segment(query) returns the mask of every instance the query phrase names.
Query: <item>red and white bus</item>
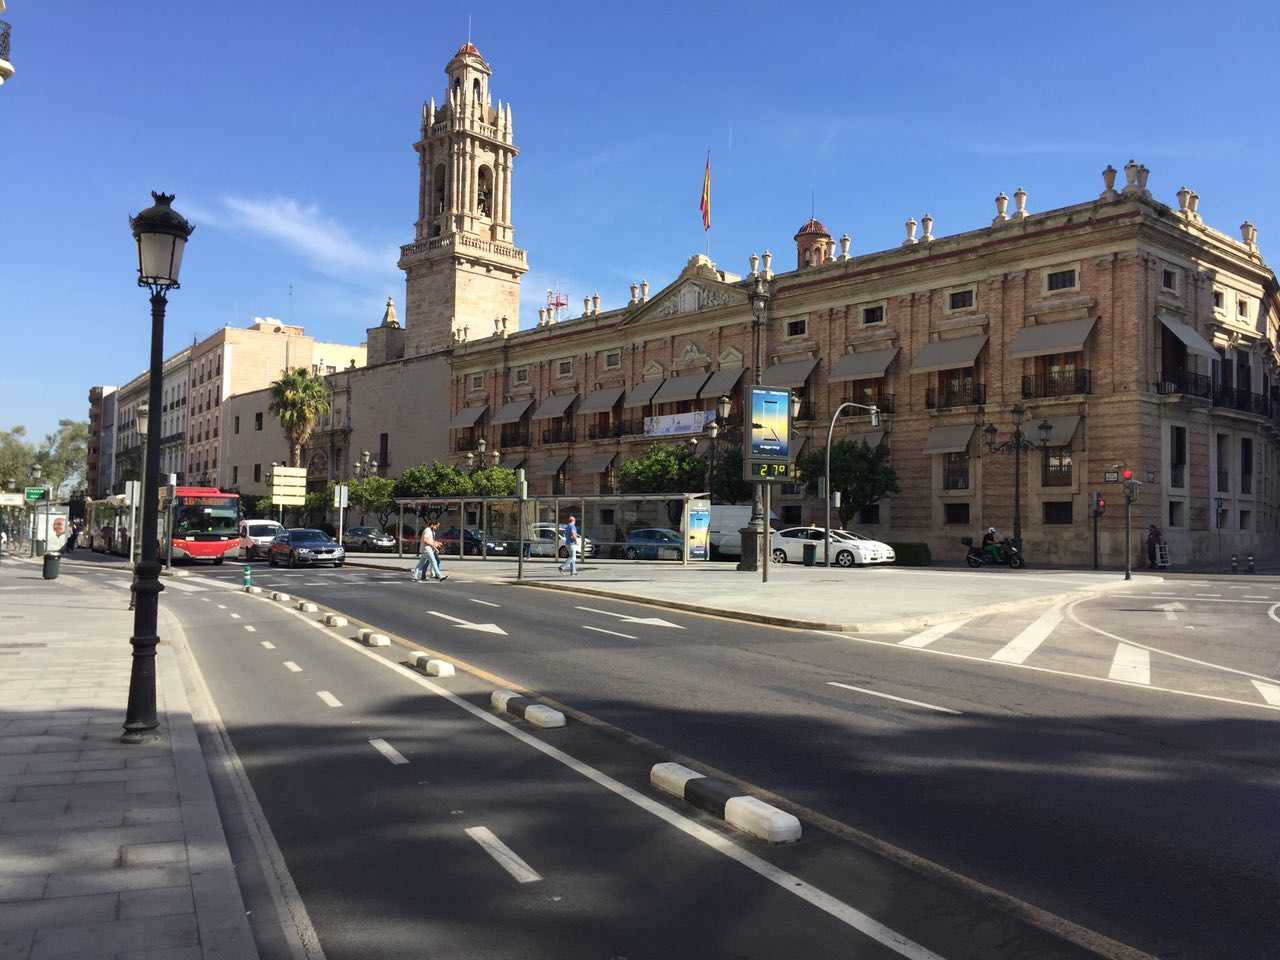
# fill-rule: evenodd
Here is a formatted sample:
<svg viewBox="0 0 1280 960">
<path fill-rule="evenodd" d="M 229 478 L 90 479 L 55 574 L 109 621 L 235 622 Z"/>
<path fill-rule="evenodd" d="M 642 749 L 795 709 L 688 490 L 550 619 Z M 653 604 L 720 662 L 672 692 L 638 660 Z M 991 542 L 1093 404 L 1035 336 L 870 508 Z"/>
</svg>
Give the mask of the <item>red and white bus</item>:
<svg viewBox="0 0 1280 960">
<path fill-rule="evenodd" d="M 238 493 L 228 493 L 212 487 L 193 487 L 177 486 L 172 500 L 162 500 L 160 544 L 162 559 L 171 544 L 173 560 L 209 560 L 220 565 L 228 554 L 237 555 L 240 544 L 238 527 L 241 516 L 240 499 Z"/>
</svg>

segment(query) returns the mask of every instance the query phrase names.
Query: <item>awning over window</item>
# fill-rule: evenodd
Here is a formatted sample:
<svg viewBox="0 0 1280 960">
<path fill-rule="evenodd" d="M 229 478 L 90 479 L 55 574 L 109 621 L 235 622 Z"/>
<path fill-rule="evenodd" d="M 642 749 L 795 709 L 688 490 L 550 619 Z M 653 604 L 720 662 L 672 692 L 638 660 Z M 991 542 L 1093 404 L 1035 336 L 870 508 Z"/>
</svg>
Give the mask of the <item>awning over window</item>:
<svg viewBox="0 0 1280 960">
<path fill-rule="evenodd" d="M 599 474 L 605 472 L 612 464 L 619 453 L 615 450 L 608 451 L 599 451 L 588 457 L 585 461 L 585 469 L 588 474 Z"/>
<path fill-rule="evenodd" d="M 803 386 L 819 362 L 817 358 L 792 361 L 775 364 L 766 369 L 763 375 L 762 383 L 766 386 L 784 388 L 795 388 Z"/>
<path fill-rule="evenodd" d="M 450 423 L 450 427 L 454 429 L 464 429 L 474 427 L 475 425 L 488 409 L 487 404 L 464 407 L 455 414 Z"/>
<path fill-rule="evenodd" d="M 874 449 L 881 445 L 885 436 L 885 431 L 877 431 L 868 433 L 853 435 L 847 438 L 851 441 L 861 441 L 866 443 L 870 448 Z"/>
<path fill-rule="evenodd" d="M 672 377 L 666 381 L 653 397 L 651 402 L 655 404 L 692 400 L 697 398 L 700 390 L 708 379 L 708 375 L 704 370 Z"/>
<path fill-rule="evenodd" d="M 880 378 L 884 376 L 887 369 L 899 352 L 899 348 L 893 347 L 886 349 L 849 353 L 837 359 L 832 366 L 829 378 L 831 382 L 846 382 Z"/>
<path fill-rule="evenodd" d="M 913 374 L 926 373 L 972 366 L 988 340 L 987 335 L 978 335 L 958 339 L 930 341 L 920 352 L 909 372 Z"/>
<path fill-rule="evenodd" d="M 550 460 L 544 462 L 530 471 L 535 476 L 552 476 L 560 472 L 567 461 L 567 456 L 554 457 Z"/>
<path fill-rule="evenodd" d="M 1042 324 L 1025 327 L 1018 331 L 1008 349 L 1008 355 L 1012 358 L 1022 358 L 1081 351 L 1095 323 L 1095 318 L 1085 318 L 1077 320 Z"/>
<path fill-rule="evenodd" d="M 514 454 L 503 454 L 500 461 L 500 466 L 504 468 L 514 470 L 524 465 L 526 457 L 525 454 L 519 453 Z"/>
<path fill-rule="evenodd" d="M 642 381 L 627 392 L 624 402 L 624 408 L 643 407 L 651 402 L 653 396 L 663 384 L 662 380 Z"/>
<path fill-rule="evenodd" d="M 576 400 L 579 395 L 575 392 L 558 395 L 553 395 L 545 399 L 535 412 L 531 419 L 535 421 L 539 420 L 559 418 L 565 415 L 568 410 Z"/>
<path fill-rule="evenodd" d="M 532 399 L 523 399 L 510 402 L 501 407 L 492 420 L 493 424 L 506 424 L 518 422 L 533 403 Z"/>
<path fill-rule="evenodd" d="M 1047 418 L 1052 427 L 1049 437 L 1048 445 L 1056 447 L 1070 446 L 1077 431 L 1082 418 L 1078 416 L 1064 416 L 1066 417 Z M 1023 431 L 1031 438 L 1038 441 L 1040 437 L 1038 426 L 1042 420 L 1038 419 L 1029 424 L 1023 423 Z"/>
<path fill-rule="evenodd" d="M 1161 312 L 1156 315 L 1161 323 L 1176 337 L 1184 344 L 1190 353 L 1203 357 L 1209 360 L 1220 360 L 1221 356 L 1194 328 Z"/>
<path fill-rule="evenodd" d="M 975 427 L 972 423 L 963 425 L 936 427 L 929 430 L 925 453 L 930 454 L 939 454 L 963 452 L 968 449 Z"/>
<path fill-rule="evenodd" d="M 722 396 L 731 396 L 744 372 L 744 368 L 739 367 L 723 368 L 713 373 L 700 392 L 699 398 L 715 400 Z"/>
<path fill-rule="evenodd" d="M 621 398 L 624 392 L 622 387 L 595 390 L 584 398 L 578 409 L 579 414 L 595 414 L 611 411 Z"/>
</svg>

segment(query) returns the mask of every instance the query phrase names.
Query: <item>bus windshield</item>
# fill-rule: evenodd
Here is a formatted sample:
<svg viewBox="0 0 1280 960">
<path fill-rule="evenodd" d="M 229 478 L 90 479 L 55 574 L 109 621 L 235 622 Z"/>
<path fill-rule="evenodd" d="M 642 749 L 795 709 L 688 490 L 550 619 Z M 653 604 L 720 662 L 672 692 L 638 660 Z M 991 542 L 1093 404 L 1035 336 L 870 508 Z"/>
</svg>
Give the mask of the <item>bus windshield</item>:
<svg viewBox="0 0 1280 960">
<path fill-rule="evenodd" d="M 175 535 L 179 537 L 200 534 L 236 535 L 239 517 L 239 500 L 234 497 L 180 497 L 174 505 Z"/>
</svg>

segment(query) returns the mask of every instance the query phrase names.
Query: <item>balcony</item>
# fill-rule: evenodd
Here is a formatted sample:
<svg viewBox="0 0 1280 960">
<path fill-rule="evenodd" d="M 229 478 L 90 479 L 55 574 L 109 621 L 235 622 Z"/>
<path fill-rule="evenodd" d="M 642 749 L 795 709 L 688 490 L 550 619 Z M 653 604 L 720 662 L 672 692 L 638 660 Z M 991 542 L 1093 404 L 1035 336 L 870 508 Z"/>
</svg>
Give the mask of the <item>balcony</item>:
<svg viewBox="0 0 1280 960">
<path fill-rule="evenodd" d="M 514 427 L 503 427 L 500 434 L 500 447 L 504 450 L 515 447 L 526 447 L 530 445 L 530 432 L 528 426 Z"/>
<path fill-rule="evenodd" d="M 619 438 L 624 435 L 625 423 L 613 423 L 604 425 L 598 424 L 591 424 L 588 428 L 588 438 L 592 440 Z"/>
<path fill-rule="evenodd" d="M 926 409 L 938 410 L 974 404 L 982 404 L 986 402 L 984 384 L 963 382 L 961 383 L 947 384 L 940 388 L 929 387 L 926 391 Z"/>
<path fill-rule="evenodd" d="M 799 405 L 794 419 L 798 421 L 812 421 L 816 419 L 816 406 L 812 400 L 802 400 Z"/>
<path fill-rule="evenodd" d="M 969 489 L 969 475 L 968 462 L 961 465 L 944 464 L 942 481 L 944 491 L 961 491 Z"/>
<path fill-rule="evenodd" d="M 1168 396 L 1182 395 L 1208 399 L 1212 399 L 1214 392 L 1212 380 L 1209 376 L 1193 373 L 1183 370 L 1164 371 L 1153 386 L 1155 393 Z"/>
<path fill-rule="evenodd" d="M 1091 393 L 1091 371 L 1087 370 L 1068 368 L 1030 376 L 1023 376 L 1022 381 L 1022 399 L 1037 399 L 1061 397 Z"/>
<path fill-rule="evenodd" d="M 1230 479 L 1228 470 L 1219 469 L 1217 472 L 1217 484 L 1216 488 L 1217 492 L 1230 492 Z"/>
<path fill-rule="evenodd" d="M 1215 407 L 1221 407 L 1268 417 L 1271 413 L 1271 403 L 1268 397 L 1245 390 L 1219 385 L 1213 391 L 1212 402 Z"/>
<path fill-rule="evenodd" d="M 566 443 L 572 443 L 575 439 L 573 426 L 569 425 L 561 424 L 543 430 L 541 436 L 541 442 L 545 444 Z"/>
<path fill-rule="evenodd" d="M 1072 462 L 1060 463 L 1046 461 L 1042 468 L 1042 486 L 1053 487 L 1072 486 Z"/>
<path fill-rule="evenodd" d="M 644 418 L 636 418 L 619 423 L 619 437 L 641 436 L 645 434 L 644 422 Z"/>
<path fill-rule="evenodd" d="M 1186 481 L 1186 468 L 1185 464 L 1170 464 L 1170 488 L 1185 489 Z"/>
</svg>

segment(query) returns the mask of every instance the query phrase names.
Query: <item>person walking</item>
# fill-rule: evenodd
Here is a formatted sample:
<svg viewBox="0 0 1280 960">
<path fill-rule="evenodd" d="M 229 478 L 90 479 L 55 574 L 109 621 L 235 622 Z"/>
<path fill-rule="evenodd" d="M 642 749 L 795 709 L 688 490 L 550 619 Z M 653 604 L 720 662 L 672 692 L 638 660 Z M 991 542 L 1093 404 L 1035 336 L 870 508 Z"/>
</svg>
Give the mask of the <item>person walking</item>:
<svg viewBox="0 0 1280 960">
<path fill-rule="evenodd" d="M 565 540 L 567 555 L 565 562 L 561 564 L 559 568 L 561 572 L 572 576 L 577 574 L 577 557 L 580 540 L 577 529 L 575 516 L 570 514 L 565 529 Z"/>
<path fill-rule="evenodd" d="M 436 529 L 439 525 L 438 520 L 429 520 L 423 527 L 420 544 L 420 558 L 412 574 L 412 579 L 421 582 L 426 579 L 425 575 L 428 568 L 431 573 L 431 579 L 444 581 L 448 577 L 441 572 L 438 559 L 438 542 L 436 536 Z"/>
</svg>

